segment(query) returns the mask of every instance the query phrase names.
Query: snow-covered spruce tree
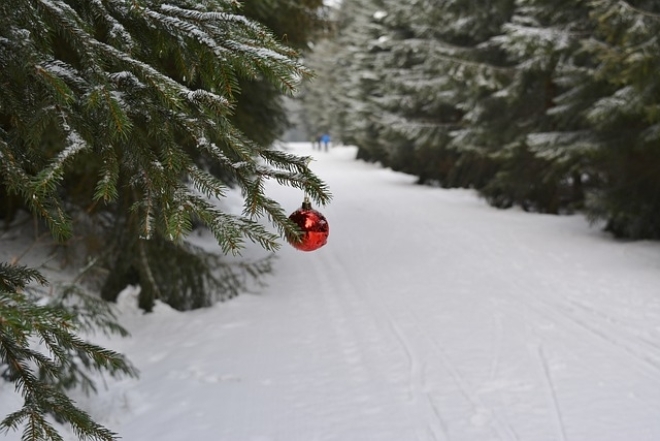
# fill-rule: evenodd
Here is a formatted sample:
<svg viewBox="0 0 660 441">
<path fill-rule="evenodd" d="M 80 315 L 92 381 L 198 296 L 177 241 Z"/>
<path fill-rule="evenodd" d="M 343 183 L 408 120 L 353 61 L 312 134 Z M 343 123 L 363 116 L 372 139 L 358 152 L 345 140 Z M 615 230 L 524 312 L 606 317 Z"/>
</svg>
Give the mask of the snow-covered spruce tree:
<svg viewBox="0 0 660 441">
<path fill-rule="evenodd" d="M 398 60 L 404 54 L 406 62 L 398 61 L 394 63 L 392 75 L 388 75 L 391 90 L 398 90 L 400 105 L 396 107 L 396 101 L 390 101 L 390 107 L 397 116 L 388 126 L 407 142 L 400 143 L 398 158 L 408 158 L 408 172 L 417 176 L 419 183 L 433 182 L 445 186 L 449 186 L 448 174 L 453 168 L 456 158 L 454 152 L 447 148 L 452 131 L 459 129 L 463 111 L 457 106 L 462 102 L 463 86 L 456 87 L 452 74 L 456 66 L 453 61 L 462 56 L 467 49 L 453 43 L 447 32 L 452 26 L 452 16 L 443 8 L 429 1 L 416 8 L 408 7 L 409 37 L 403 40 L 403 46 L 392 51 Z M 399 15 L 394 4 L 390 16 L 396 29 L 404 29 L 403 24 L 396 25 Z"/>
<path fill-rule="evenodd" d="M 471 121 L 464 117 L 474 109 L 474 102 L 500 86 L 502 74 L 496 63 L 504 63 L 501 49 L 487 43 L 491 37 L 499 33 L 501 25 L 510 18 L 514 0 L 503 0 L 486 5 L 476 1 L 424 1 L 413 4 L 381 0 L 362 0 L 342 3 L 339 13 L 337 34 L 328 52 L 333 58 L 322 60 L 326 54 L 315 53 L 310 57 L 316 71 L 322 72 L 323 81 L 311 82 L 305 90 L 306 115 L 317 123 L 332 122 L 332 130 L 342 134 L 343 141 L 358 144 L 358 158 L 374 161 L 419 176 L 421 182 L 434 181 L 446 186 L 472 186 L 482 178 L 489 162 L 487 151 L 479 149 L 463 132 Z"/>
<path fill-rule="evenodd" d="M 447 2 L 426 1 L 413 4 L 388 1 L 382 1 L 374 20 L 379 26 L 370 47 L 375 49 L 369 75 L 375 79 L 370 83 L 363 83 L 363 96 L 369 96 L 370 106 L 363 108 L 366 114 L 360 119 L 370 121 L 372 130 L 362 132 L 360 148 L 373 152 L 371 156 L 386 165 L 418 176 L 420 182 L 434 181 L 446 186 L 470 186 L 481 174 L 480 163 L 482 159 L 473 146 L 453 142 L 456 133 L 460 135 L 467 121 L 463 118 L 469 110 L 470 97 L 481 96 L 484 87 L 496 88 L 498 71 L 490 65 L 501 53 L 483 45 L 510 16 L 512 1 L 505 0 L 484 6 L 482 2 L 459 1 Z"/>
<path fill-rule="evenodd" d="M 380 38 L 389 44 L 390 49 L 379 54 L 377 68 L 384 73 L 380 82 L 382 91 L 377 101 L 384 109 L 380 142 L 388 153 L 386 165 L 419 176 L 419 182 L 433 181 L 445 186 L 460 186 L 461 173 L 456 172 L 460 155 L 450 143 L 454 133 L 461 130 L 465 104 L 470 94 L 491 83 L 490 66 L 480 61 L 495 58 L 490 51 L 486 59 L 478 45 L 499 29 L 498 22 L 506 20 L 508 11 L 505 2 L 496 2 L 487 7 L 473 2 L 422 2 L 412 5 L 388 1 L 385 6 L 387 12 L 383 19 L 384 35 Z"/>
<path fill-rule="evenodd" d="M 445 70 L 449 79 L 448 88 L 460 91 L 454 100 L 456 108 L 460 113 L 460 120 L 452 125 L 459 126 L 449 132 L 450 139 L 446 146 L 440 146 L 445 158 L 441 180 L 444 187 L 465 187 L 481 189 L 494 175 L 494 162 L 491 157 L 492 150 L 500 144 L 484 134 L 485 127 L 475 121 L 483 117 L 501 115 L 501 104 L 492 99 L 494 92 L 501 89 L 510 78 L 511 72 L 509 62 L 501 48 L 492 40 L 501 33 L 502 25 L 510 20 L 514 5 L 513 0 L 501 0 L 484 5 L 477 1 L 455 0 L 446 3 L 441 13 L 445 20 L 445 26 L 437 35 L 438 40 L 455 49 L 453 53 L 439 53 L 437 57 L 438 69 Z"/>
<path fill-rule="evenodd" d="M 355 101 L 360 101 L 359 105 L 353 106 L 345 114 L 342 123 L 346 122 L 353 132 L 353 138 L 358 147 L 358 158 L 379 163 L 385 166 L 391 166 L 389 147 L 383 141 L 384 131 L 388 110 L 383 101 L 389 96 L 386 86 L 386 69 L 393 46 L 390 33 L 385 20 L 388 16 L 386 0 L 365 3 L 358 12 L 364 14 L 361 20 L 345 15 L 347 25 L 341 37 L 343 49 L 339 59 L 347 72 L 334 81 Z M 355 90 L 346 90 L 345 78 L 353 78 Z M 357 44 L 347 41 L 353 35 L 360 38 Z M 334 95 L 329 98 L 335 100 L 342 95 Z M 356 29 L 356 25 L 362 28 Z"/>
<path fill-rule="evenodd" d="M 184 248 L 170 241 L 152 241 L 152 247 L 146 249 L 148 255 L 167 256 L 169 259 L 158 259 L 156 264 L 162 269 L 154 274 L 156 282 L 160 287 L 159 297 L 178 309 L 187 309 L 207 305 L 216 299 L 232 297 L 245 286 L 246 275 L 256 277 L 270 269 L 270 258 L 250 264 L 228 265 L 226 261 L 186 244 Z M 261 147 L 268 147 L 282 134 L 289 124 L 282 98 L 283 92 L 281 87 L 263 75 L 244 75 L 237 78 L 232 90 L 236 92 L 232 110 L 227 120 L 251 141 Z M 241 6 L 241 14 L 266 24 L 289 45 L 302 51 L 324 26 L 321 0 L 298 2 L 288 0 L 250 2 Z M 131 256 L 136 256 L 135 247 L 121 245 L 116 249 L 120 250 L 112 265 L 116 270 L 113 278 L 108 278 L 102 290 L 104 298 L 112 300 L 125 285 L 143 277 Z M 216 162 L 209 162 L 202 159 L 202 163 L 211 174 L 232 186 L 236 184 L 235 171 Z M 141 297 L 143 307 L 149 310 L 153 296 L 145 292 Z M 216 268 L 221 270 L 219 275 L 210 273 L 207 268 Z M 124 229 L 120 229 L 114 236 L 119 236 Z M 130 234 L 129 241 L 136 236 Z"/>
<path fill-rule="evenodd" d="M 598 36 L 585 42 L 585 46 L 599 60 L 592 73 L 596 79 L 609 85 L 609 93 L 600 95 L 588 110 L 587 117 L 597 135 L 596 150 L 596 165 L 602 182 L 598 191 L 592 193 L 587 201 L 588 213 L 595 219 L 606 220 L 606 229 L 619 237 L 660 239 L 660 116 L 660 79 L 657 74 L 660 70 L 660 4 L 654 1 L 632 0 L 626 1 L 594 0 L 590 2 L 592 9 L 592 17 L 597 26 Z"/>
<path fill-rule="evenodd" d="M 0 194 L 11 196 L 10 203 L 23 205 L 46 224 L 55 240 L 65 242 L 87 228 L 93 232 L 98 261 L 107 263 L 108 281 L 126 279 L 126 273 L 137 277 L 142 288 L 141 306 L 148 310 L 156 299 L 187 292 L 186 307 L 194 306 L 189 298 L 207 295 L 216 275 L 208 266 L 208 256 L 183 241 L 195 221 L 207 224 L 225 253 L 239 252 L 245 240 L 252 240 L 270 251 L 278 247 L 278 237 L 258 221 L 266 216 L 281 232 L 297 233 L 280 205 L 263 193 L 267 178 L 305 190 L 317 202 L 324 205 L 330 197 L 324 184 L 308 170 L 305 159 L 256 144 L 230 123 L 240 79 L 263 79 L 290 93 L 306 72 L 296 60 L 295 52 L 279 43 L 268 30 L 240 15 L 240 4 L 231 0 L 188 1 L 62 0 L 8 0 L 0 3 Z M 3 264 L 0 320 L 2 324 L 2 363 L 8 365 L 26 405 L 3 421 L 4 428 L 15 428 L 27 421 L 24 439 L 60 439 L 43 417 L 47 412 L 70 424 L 81 438 L 112 439 L 114 435 L 94 423 L 55 387 L 64 368 L 74 362 L 71 355 L 87 353 L 93 368 L 131 371 L 120 357 L 78 340 L 73 316 L 61 307 L 38 307 L 23 289 L 36 274 Z M 228 186 L 209 170 L 220 169 L 242 189 L 245 203 L 242 216 L 222 212 L 211 201 L 224 195 Z M 8 221 L 17 211 L 2 200 L 2 214 Z M 36 363 L 50 380 L 38 381 L 30 363 Z M 45 353 L 30 346 L 33 337 L 44 340 Z M 106 282 L 104 293 L 109 297 L 115 294 Z"/>
<path fill-rule="evenodd" d="M 300 92 L 296 99 L 301 110 L 299 116 L 303 131 L 308 137 L 310 141 L 315 141 L 324 132 L 332 133 L 335 142 L 341 142 L 346 141 L 341 132 L 337 131 L 333 120 L 340 118 L 340 109 L 335 106 L 329 107 L 334 103 L 330 98 L 331 94 L 336 93 L 338 88 L 336 71 L 341 70 L 341 66 L 338 66 L 336 56 L 340 49 L 335 38 L 339 11 L 338 6 L 327 6 L 324 10 L 326 21 L 322 31 L 317 33 L 319 39 L 309 43 L 308 50 L 305 54 L 304 62 L 314 72 L 314 76 L 308 79 L 302 84 Z"/>
<path fill-rule="evenodd" d="M 350 142 L 349 137 L 343 132 L 338 131 L 333 121 L 337 118 L 339 109 L 334 106 L 330 107 L 333 101 L 327 96 L 337 90 L 336 78 L 333 72 L 327 65 L 333 64 L 338 50 L 336 42 L 328 37 L 314 43 L 312 50 L 305 58 L 305 64 L 311 68 L 315 73 L 314 77 L 306 81 L 303 85 L 298 99 L 301 107 L 300 118 L 304 131 L 308 136 L 310 141 L 315 141 L 318 136 L 325 132 L 332 133 L 334 141 Z M 340 69 L 337 65 L 334 69 Z"/>
<path fill-rule="evenodd" d="M 578 144 L 585 145 L 590 136 L 577 114 L 579 107 L 558 106 L 556 100 L 562 94 L 576 95 L 580 92 L 573 87 L 565 88 L 556 80 L 562 70 L 575 69 L 581 62 L 581 41 L 592 34 L 586 2 L 573 1 L 561 3 L 543 0 L 517 0 L 513 18 L 503 26 L 503 33 L 492 40 L 504 51 L 511 68 L 511 75 L 501 89 L 495 91 L 482 102 L 499 106 L 499 112 L 484 114 L 473 121 L 485 139 L 496 140 L 497 144 L 489 149 L 497 172 L 480 191 L 496 206 L 506 207 L 516 204 L 528 210 L 554 213 L 579 207 L 583 200 L 582 181 L 587 169 L 582 159 L 585 152 Z M 585 91 L 593 82 L 579 84 Z"/>
<path fill-rule="evenodd" d="M 417 39 L 413 27 L 415 17 L 409 5 L 383 0 L 379 10 L 374 13 L 372 19 L 379 27 L 370 49 L 373 54 L 372 73 L 372 80 L 362 84 L 363 91 L 368 93 L 372 111 L 371 118 L 372 129 L 367 136 L 362 135 L 361 147 L 370 151 L 373 159 L 394 170 L 415 174 L 416 168 L 414 142 L 410 135 L 410 120 L 419 114 L 415 100 L 411 98 L 410 84 L 424 79 L 415 74 L 425 59 L 418 47 L 424 43 Z"/>
<path fill-rule="evenodd" d="M 316 134 L 328 130 L 337 142 L 359 145 L 358 155 L 360 159 L 375 160 L 374 152 L 366 146 L 373 145 L 375 137 L 366 134 L 376 135 L 378 120 L 374 115 L 377 108 L 372 99 L 378 84 L 378 77 L 373 65 L 376 54 L 382 49 L 377 40 L 381 34 L 379 21 L 382 17 L 381 2 L 376 0 L 358 0 L 340 3 L 339 10 L 333 12 L 332 18 L 334 30 L 327 39 L 316 45 L 313 52 L 306 58 L 307 64 L 315 71 L 315 77 L 305 83 L 302 100 L 304 109 L 304 123 L 309 134 Z"/>
<path fill-rule="evenodd" d="M 398 113 L 404 118 L 392 127 L 402 127 L 401 133 L 409 140 L 406 150 L 412 150 L 413 167 L 410 171 L 419 177 L 419 183 L 434 182 L 446 187 L 472 186 L 476 175 L 481 175 L 481 159 L 473 147 L 453 142 L 465 127 L 470 98 L 479 95 L 485 87 L 496 87 L 497 70 L 491 68 L 490 61 L 498 59 L 499 52 L 483 46 L 490 36 L 498 32 L 502 22 L 507 20 L 510 14 L 510 0 L 485 3 L 464 0 L 442 2 L 428 1 L 409 8 L 409 38 L 405 39 L 409 61 L 417 59 L 418 64 L 407 71 L 391 76 L 393 88 L 404 91 Z M 402 29 L 401 24 L 394 29 Z"/>
<path fill-rule="evenodd" d="M 337 93 L 331 94 L 328 98 L 335 100 L 345 97 L 345 101 L 335 101 L 333 106 L 339 113 L 339 118 L 334 120 L 334 125 L 343 132 L 349 135 L 358 147 L 357 158 L 373 162 L 381 161 L 387 156 L 383 145 L 379 142 L 382 128 L 383 108 L 377 100 L 383 96 L 382 81 L 384 73 L 379 68 L 378 58 L 385 52 L 389 51 L 389 44 L 384 38 L 383 20 L 387 13 L 384 9 L 384 0 L 366 1 L 356 13 L 361 14 L 352 19 L 350 10 L 343 11 L 343 19 L 348 24 L 339 44 L 344 48 L 337 62 L 344 68 L 335 81 L 340 87 Z M 353 42 L 353 36 L 358 38 Z M 348 106 L 344 112 L 344 105 Z"/>
</svg>

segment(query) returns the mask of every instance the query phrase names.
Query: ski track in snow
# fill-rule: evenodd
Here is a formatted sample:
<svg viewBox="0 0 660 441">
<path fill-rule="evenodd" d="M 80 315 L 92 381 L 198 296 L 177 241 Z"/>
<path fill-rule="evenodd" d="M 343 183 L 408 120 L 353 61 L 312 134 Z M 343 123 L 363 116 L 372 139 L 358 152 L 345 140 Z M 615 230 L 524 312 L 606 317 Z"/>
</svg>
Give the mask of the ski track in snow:
<svg viewBox="0 0 660 441">
<path fill-rule="evenodd" d="M 109 387 L 93 398 L 78 397 L 81 404 L 126 441 L 403 441 L 659 441 L 660 433 L 660 245 L 656 243 L 621 243 L 608 238 L 580 217 L 556 217 L 492 209 L 468 190 L 446 190 L 413 185 L 414 178 L 354 160 L 354 147 L 335 147 L 329 152 L 315 152 L 305 143 L 288 146 L 295 153 L 316 156 L 311 168 L 328 183 L 335 199 L 328 207 L 315 207 L 325 214 L 331 227 L 328 246 L 307 254 L 284 245 L 267 288 L 203 310 L 179 314 L 160 304 L 154 313 L 144 316 L 134 306 L 135 289 L 125 291 L 118 307 L 134 338 L 109 340 L 99 336 L 99 342 L 127 354 L 142 372 L 140 380 L 106 380 Z M 267 192 L 291 211 L 299 207 L 303 195 L 297 190 L 271 184 Z M 15 410 L 18 400 L 0 401 L 0 412 Z M 19 440 L 19 434 L 9 433 L 7 441 Z M 0 384 L 2 397 L 11 387 Z"/>
</svg>

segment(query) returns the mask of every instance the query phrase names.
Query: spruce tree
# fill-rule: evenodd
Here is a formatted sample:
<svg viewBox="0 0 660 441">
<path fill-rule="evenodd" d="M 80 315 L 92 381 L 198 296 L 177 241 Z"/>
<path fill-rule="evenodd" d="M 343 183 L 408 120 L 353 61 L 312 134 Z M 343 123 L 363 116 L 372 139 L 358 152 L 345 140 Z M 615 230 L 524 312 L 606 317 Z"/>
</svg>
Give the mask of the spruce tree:
<svg viewBox="0 0 660 441">
<path fill-rule="evenodd" d="M 465 1 L 445 3 L 427 2 L 412 7 L 392 2 L 386 20 L 393 41 L 383 86 L 390 93 L 380 101 L 387 104 L 390 120 L 385 123 L 384 143 L 395 143 L 390 149 L 393 165 L 402 160 L 401 170 L 418 176 L 420 184 L 431 180 L 446 187 L 471 184 L 457 170 L 466 168 L 459 163 L 461 152 L 457 152 L 452 144 L 455 134 L 461 131 L 470 95 L 478 93 L 487 85 L 492 85 L 494 76 L 485 62 L 496 57 L 489 49 L 487 53 L 481 45 L 499 28 L 498 24 L 507 18 L 506 2 L 496 2 L 486 5 Z"/>
<path fill-rule="evenodd" d="M 278 248 L 281 233 L 299 233 L 279 204 L 264 193 L 264 182 L 270 179 L 303 190 L 320 205 L 330 200 L 327 188 L 307 167 L 307 160 L 254 142 L 232 123 L 242 81 L 265 81 L 283 93 L 291 93 L 307 72 L 297 60 L 297 53 L 281 43 L 265 27 L 242 16 L 239 3 L 229 0 L 174 0 L 166 4 L 156 1 L 7 0 L 0 3 L 0 170 L 1 214 L 9 224 L 22 206 L 44 223 L 55 240 L 63 243 L 80 234 L 88 238 L 86 248 L 104 267 L 103 296 L 111 299 L 131 278 L 141 284 L 140 305 L 148 311 L 156 299 L 167 301 L 182 295 L 181 309 L 209 304 L 214 298 L 211 290 L 228 282 L 211 267 L 218 259 L 184 241 L 197 222 L 210 229 L 224 253 L 239 253 L 246 240 L 254 241 L 269 251 Z M 44 416 L 50 414 L 71 425 L 80 438 L 109 440 L 116 437 L 74 406 L 62 390 L 65 374 L 74 364 L 75 354 L 90 360 L 89 367 L 112 373 L 135 373 L 121 356 L 87 343 L 75 335 L 85 318 L 62 302 L 42 308 L 28 290 L 29 281 L 45 282 L 36 272 L 2 263 L 0 278 L 0 359 L 25 400 L 23 408 L 3 419 L 2 428 L 14 429 L 25 423 L 24 440 L 61 439 Z M 241 214 L 226 213 L 213 202 L 222 199 L 233 182 L 241 190 L 245 203 Z M 46 347 L 43 353 L 29 345 L 33 337 L 40 338 Z M 269 220 L 278 230 L 274 234 L 260 219 Z M 257 264 L 248 271 L 264 270 Z"/>
<path fill-rule="evenodd" d="M 372 44 L 374 55 L 373 66 L 375 81 L 372 81 L 370 93 L 373 106 L 378 109 L 379 117 L 372 120 L 377 137 L 364 138 L 361 144 L 372 151 L 374 158 L 393 170 L 416 174 L 418 170 L 415 147 L 415 127 L 418 121 L 423 118 L 422 106 L 416 96 L 416 88 L 426 79 L 422 67 L 425 55 L 423 51 L 424 41 L 417 36 L 414 28 L 418 21 L 413 8 L 394 2 L 383 0 L 382 9 L 373 18 L 380 26 L 377 38 Z"/>
<path fill-rule="evenodd" d="M 355 142 L 358 146 L 358 158 L 374 162 L 379 162 L 385 166 L 390 166 L 388 147 L 382 142 L 388 111 L 383 100 L 387 100 L 391 95 L 386 88 L 386 70 L 393 46 L 392 36 L 386 21 L 389 16 L 387 0 L 364 2 L 357 11 L 344 10 L 342 16 L 347 26 L 342 39 L 346 47 L 339 58 L 341 64 L 347 70 L 333 81 L 341 86 L 340 91 L 332 95 L 341 97 L 344 92 L 354 101 L 359 101 L 358 105 L 351 106 L 348 111 L 339 110 L 342 120 L 336 120 L 335 124 L 346 124 L 347 128 L 341 129 L 342 133 L 351 130 Z M 345 80 L 353 78 L 353 87 L 347 90 Z M 361 38 L 354 43 L 348 43 L 353 34 Z M 350 106 L 351 101 L 346 99 L 346 104 Z"/>
<path fill-rule="evenodd" d="M 497 104 L 499 113 L 486 114 L 472 122 L 481 128 L 484 138 L 498 141 L 489 148 L 497 172 L 481 190 L 494 205 L 505 207 L 515 204 L 528 210 L 555 213 L 580 206 L 583 200 L 582 185 L 584 166 L 580 158 L 583 152 L 578 146 L 578 142 L 586 142 L 590 134 L 580 128 L 579 108 L 560 107 L 557 100 L 563 93 L 576 94 L 577 90 L 559 80 L 562 71 L 574 70 L 580 66 L 581 41 L 592 34 L 586 2 L 568 2 L 564 5 L 544 0 L 516 1 L 514 13 L 509 22 L 503 25 L 501 34 L 492 40 L 505 53 L 510 73 L 500 89 L 493 91 L 482 103 Z"/>
<path fill-rule="evenodd" d="M 313 65 L 331 78 L 305 94 L 324 111 L 330 108 L 330 113 L 345 115 L 341 120 L 336 119 L 332 130 L 350 134 L 346 140 L 358 145 L 358 157 L 375 161 L 418 176 L 420 181 L 439 181 L 444 186 L 471 185 L 467 172 L 472 164 L 458 166 L 463 153 L 457 151 L 465 144 L 451 142 L 465 127 L 464 115 L 469 111 L 470 96 L 478 96 L 486 83 L 492 83 L 495 77 L 489 64 L 500 53 L 483 45 L 511 15 L 512 1 L 504 0 L 486 5 L 469 1 L 401 3 L 387 0 L 363 2 L 344 2 L 341 7 L 335 55 L 325 69 L 320 62 Z M 476 149 L 466 146 L 464 157 L 472 157 Z M 324 91 L 327 95 L 324 102 L 319 96 Z"/>
<path fill-rule="evenodd" d="M 587 117 L 596 135 L 595 150 L 595 163 L 599 173 L 600 185 L 588 198 L 587 207 L 591 218 L 606 220 L 606 229 L 620 237 L 660 239 L 660 153 L 660 81 L 657 73 L 660 69 L 660 43 L 657 36 L 660 31 L 660 3 L 652 1 L 615 1 L 593 0 L 591 16 L 597 26 L 597 37 L 585 42 L 585 46 L 597 60 L 591 75 L 608 86 L 588 108 Z"/>
<path fill-rule="evenodd" d="M 305 111 L 303 122 L 311 135 L 316 135 L 328 130 L 339 143 L 359 145 L 358 158 L 376 161 L 378 154 L 366 145 L 377 145 L 374 140 L 378 122 L 375 113 L 378 109 L 373 100 L 378 81 L 378 73 L 374 71 L 374 60 L 376 55 L 382 48 L 378 43 L 378 39 L 381 35 L 381 22 L 384 12 L 378 0 L 357 0 L 348 2 L 342 2 L 338 10 L 333 11 L 331 17 L 334 28 L 328 39 L 322 41 L 314 46 L 314 51 L 307 57 L 306 62 L 315 72 L 315 77 L 306 83 L 303 92 L 302 100 Z"/>
</svg>

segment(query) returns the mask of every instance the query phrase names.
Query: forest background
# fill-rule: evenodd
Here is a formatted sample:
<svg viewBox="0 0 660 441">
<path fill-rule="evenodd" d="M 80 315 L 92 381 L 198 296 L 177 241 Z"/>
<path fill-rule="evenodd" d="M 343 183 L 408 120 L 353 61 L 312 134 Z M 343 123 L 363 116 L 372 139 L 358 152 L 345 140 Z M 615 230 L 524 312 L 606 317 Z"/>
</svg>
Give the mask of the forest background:
<svg viewBox="0 0 660 441">
<path fill-rule="evenodd" d="M 307 61 L 317 74 L 316 86 L 306 89 L 303 115 L 310 130 L 331 131 L 339 142 L 359 146 L 358 158 L 418 176 L 419 183 L 476 189 L 495 207 L 519 206 L 528 211 L 548 213 L 584 212 L 594 221 L 602 221 L 616 237 L 658 239 L 660 235 L 660 50 L 660 3 L 646 0 L 499 0 L 487 2 L 464 0 L 398 2 L 393 0 L 357 0 L 343 2 L 336 19 L 336 36 L 317 45 Z"/>
</svg>

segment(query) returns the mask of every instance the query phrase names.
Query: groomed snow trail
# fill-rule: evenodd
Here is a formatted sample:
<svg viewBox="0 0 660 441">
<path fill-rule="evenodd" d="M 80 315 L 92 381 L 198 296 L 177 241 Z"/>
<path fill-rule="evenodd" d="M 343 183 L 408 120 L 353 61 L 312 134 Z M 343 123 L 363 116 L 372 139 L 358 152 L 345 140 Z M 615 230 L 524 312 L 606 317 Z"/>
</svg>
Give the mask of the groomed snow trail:
<svg viewBox="0 0 660 441">
<path fill-rule="evenodd" d="M 309 429 L 286 429 L 272 439 L 375 440 L 532 440 L 660 440 L 660 248 L 656 245 L 618 243 L 589 227 L 583 219 L 537 215 L 492 209 L 468 191 L 451 191 L 415 186 L 411 177 L 352 160 L 354 149 L 336 149 L 330 154 L 319 153 L 313 167 L 330 185 L 336 200 L 324 210 L 332 227 L 328 246 L 312 255 L 285 252 L 274 292 L 285 292 L 305 310 L 291 309 L 290 319 L 313 320 L 315 331 L 299 327 L 311 352 L 301 360 L 301 370 L 312 369 L 314 378 L 298 373 L 296 384 L 313 395 L 319 393 L 320 403 L 305 403 L 305 394 L 293 399 L 314 415 L 292 412 L 281 419 L 308 425 Z M 309 153 L 309 146 L 297 145 L 296 153 Z M 319 366 L 308 362 L 320 356 L 325 361 Z"/>
<path fill-rule="evenodd" d="M 556 217 L 492 209 L 468 190 L 446 190 L 413 185 L 414 178 L 354 160 L 355 148 L 335 147 L 328 153 L 312 151 L 310 144 L 290 144 L 292 152 L 316 156 L 311 168 L 328 183 L 335 197 L 328 207 L 317 207 L 331 223 L 328 246 L 307 254 L 284 245 L 267 288 L 205 310 L 179 313 L 160 306 L 153 315 L 142 316 L 130 302 L 131 292 L 126 292 L 119 307 L 134 338 L 110 343 L 127 354 L 143 372 L 140 381 L 120 381 L 89 402 L 96 417 L 130 441 L 660 441 L 660 246 L 656 243 L 623 243 L 612 240 L 579 217 Z M 299 191 L 271 185 L 268 193 L 293 212 L 303 199 Z"/>
</svg>

